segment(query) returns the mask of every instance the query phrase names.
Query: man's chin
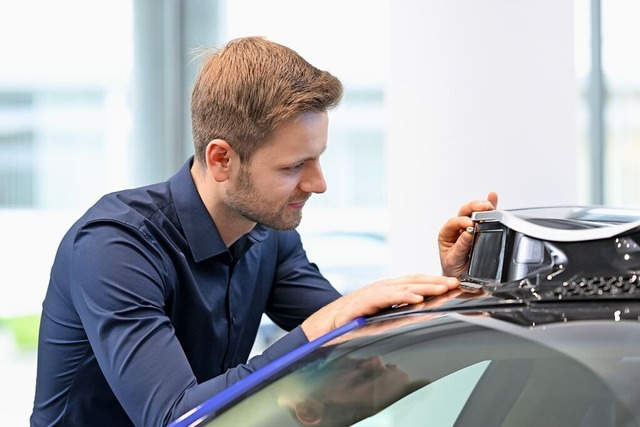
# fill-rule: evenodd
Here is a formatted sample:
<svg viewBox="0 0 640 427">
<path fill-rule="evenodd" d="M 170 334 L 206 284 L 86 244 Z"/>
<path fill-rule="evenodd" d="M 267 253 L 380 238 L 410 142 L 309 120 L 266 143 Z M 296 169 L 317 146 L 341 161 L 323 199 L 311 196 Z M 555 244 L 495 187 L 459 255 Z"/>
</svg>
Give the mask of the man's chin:
<svg viewBox="0 0 640 427">
<path fill-rule="evenodd" d="M 301 214 L 296 218 L 292 218 L 287 221 L 283 220 L 274 222 L 271 224 L 265 224 L 270 228 L 281 231 L 290 231 L 296 229 L 300 225 L 302 218 Z"/>
</svg>

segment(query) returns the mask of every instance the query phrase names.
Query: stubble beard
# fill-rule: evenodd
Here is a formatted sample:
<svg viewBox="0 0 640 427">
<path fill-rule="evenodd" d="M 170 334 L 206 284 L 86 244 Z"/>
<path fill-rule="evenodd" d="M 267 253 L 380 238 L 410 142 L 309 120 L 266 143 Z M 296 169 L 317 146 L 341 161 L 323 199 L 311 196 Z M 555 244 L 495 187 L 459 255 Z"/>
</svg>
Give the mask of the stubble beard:
<svg viewBox="0 0 640 427">
<path fill-rule="evenodd" d="M 229 208 L 250 221 L 261 224 L 273 229 L 286 231 L 295 229 L 300 224 L 302 217 L 302 209 L 290 209 L 286 206 L 293 201 L 300 201 L 300 198 L 293 200 L 289 200 L 279 207 L 268 201 L 256 190 L 250 177 L 246 171 L 240 171 L 237 184 L 232 188 L 228 189 L 226 193 L 227 197 L 226 203 Z"/>
</svg>

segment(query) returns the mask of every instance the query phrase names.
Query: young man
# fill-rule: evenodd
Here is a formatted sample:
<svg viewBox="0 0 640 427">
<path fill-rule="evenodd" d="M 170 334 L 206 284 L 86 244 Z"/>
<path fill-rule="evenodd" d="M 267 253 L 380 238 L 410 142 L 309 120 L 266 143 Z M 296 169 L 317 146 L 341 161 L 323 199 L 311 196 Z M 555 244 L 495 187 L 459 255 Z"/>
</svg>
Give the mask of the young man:
<svg viewBox="0 0 640 427">
<path fill-rule="evenodd" d="M 53 267 L 41 319 L 37 380 L 32 425 L 95 426 L 164 425 L 282 354 L 355 318 L 396 304 L 421 302 L 425 296 L 441 294 L 459 285 L 455 278 L 415 275 L 379 281 L 341 297 L 307 258 L 296 230 L 304 204 L 311 194 L 324 192 L 326 187 L 319 161 L 327 143 L 327 110 L 339 104 L 343 87 L 335 77 L 310 65 L 294 51 L 261 38 L 236 39 L 205 60 L 192 93 L 192 115 L 195 155 L 168 182 L 106 195 L 73 225 L 60 244 Z M 481 201 L 465 205 L 459 217 L 446 223 L 441 234 L 441 253 L 445 275 L 465 265 L 469 239 L 459 232 L 470 224 L 470 211 L 492 209 L 495 202 Z M 247 361 L 263 312 L 290 333 L 259 356 Z"/>
</svg>

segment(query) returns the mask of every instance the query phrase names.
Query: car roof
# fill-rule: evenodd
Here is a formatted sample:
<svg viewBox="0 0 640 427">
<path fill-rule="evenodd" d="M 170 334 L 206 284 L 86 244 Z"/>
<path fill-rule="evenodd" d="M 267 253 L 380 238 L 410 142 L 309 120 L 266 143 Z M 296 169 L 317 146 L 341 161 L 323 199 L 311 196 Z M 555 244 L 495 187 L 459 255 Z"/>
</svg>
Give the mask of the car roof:
<svg viewBox="0 0 640 427">
<path fill-rule="evenodd" d="M 619 320 L 629 316 L 633 320 L 638 320 L 636 310 L 630 310 L 631 305 L 640 308 L 640 295 L 634 295 L 624 298 L 613 298 L 608 296 L 596 295 L 577 300 L 549 299 L 525 299 L 515 298 L 498 293 L 494 294 L 490 291 L 483 291 L 479 293 L 469 293 L 459 288 L 440 296 L 432 297 L 421 303 L 385 311 L 364 320 L 366 324 L 406 318 L 412 316 L 418 318 L 424 315 L 455 313 L 483 313 L 500 319 L 507 322 L 524 326 L 531 326 L 576 320 Z M 622 310 L 616 319 L 614 314 L 617 310 Z"/>
</svg>

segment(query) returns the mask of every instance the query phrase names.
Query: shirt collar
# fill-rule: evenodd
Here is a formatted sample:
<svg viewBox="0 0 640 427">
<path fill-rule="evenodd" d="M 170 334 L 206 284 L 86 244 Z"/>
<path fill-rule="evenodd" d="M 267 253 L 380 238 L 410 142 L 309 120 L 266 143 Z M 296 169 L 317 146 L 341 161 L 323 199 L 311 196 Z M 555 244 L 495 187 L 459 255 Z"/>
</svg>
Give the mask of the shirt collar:
<svg viewBox="0 0 640 427">
<path fill-rule="evenodd" d="M 190 171 L 193 161 L 193 155 L 173 177 L 169 179 L 172 196 L 177 214 L 195 261 L 197 262 L 228 251 L 219 233 L 217 228 L 198 193 Z"/>
<path fill-rule="evenodd" d="M 256 243 L 261 242 L 267 238 L 269 232 L 269 228 L 261 224 L 257 224 L 247 235 L 249 239 L 252 243 Z"/>
<path fill-rule="evenodd" d="M 169 179 L 172 196 L 177 214 L 195 261 L 198 262 L 223 253 L 229 252 L 216 226 L 198 193 L 190 171 L 193 161 L 193 155 L 173 177 Z M 246 235 L 250 244 L 261 242 L 267 238 L 269 231 L 268 227 L 258 224 Z"/>
</svg>

